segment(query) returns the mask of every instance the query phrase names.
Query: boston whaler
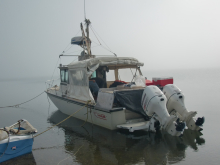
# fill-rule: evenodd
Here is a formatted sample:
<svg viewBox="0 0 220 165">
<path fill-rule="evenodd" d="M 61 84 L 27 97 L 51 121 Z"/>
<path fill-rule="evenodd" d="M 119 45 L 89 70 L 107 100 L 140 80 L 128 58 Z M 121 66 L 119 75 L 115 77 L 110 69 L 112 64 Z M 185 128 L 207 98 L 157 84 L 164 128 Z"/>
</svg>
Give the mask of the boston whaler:
<svg viewBox="0 0 220 165">
<path fill-rule="evenodd" d="M 73 116 L 77 118 L 111 130 L 120 129 L 127 129 L 131 132 L 137 130 L 156 131 L 160 129 L 163 129 L 173 136 L 180 136 L 183 132 L 186 124 L 188 129 L 200 131 L 204 121 L 204 117 L 195 119 L 196 112 L 189 112 L 184 103 L 184 96 L 180 89 L 173 84 L 173 77 L 163 78 L 153 78 L 153 82 L 143 77 L 140 67 L 145 65 L 134 58 L 113 56 L 99 57 L 91 54 L 91 42 L 89 35 L 90 20 L 85 19 L 86 29 L 86 36 L 81 22 L 81 26 L 82 36 L 71 38 L 71 44 L 82 46 L 83 50 L 77 62 L 73 62 L 67 65 L 60 64 L 60 86 L 50 86 L 46 91 L 46 93 L 59 110 L 65 114 L 70 115 L 77 111 Z M 128 82 L 122 79 L 120 73 L 125 73 L 126 70 L 131 72 L 132 74 Z M 114 81 L 108 81 L 109 73 L 114 74 Z M 89 100 L 88 109 L 84 108 L 80 111 L 77 110 L 85 106 L 87 106 Z M 60 57 L 65 55 L 61 53 Z"/>
</svg>

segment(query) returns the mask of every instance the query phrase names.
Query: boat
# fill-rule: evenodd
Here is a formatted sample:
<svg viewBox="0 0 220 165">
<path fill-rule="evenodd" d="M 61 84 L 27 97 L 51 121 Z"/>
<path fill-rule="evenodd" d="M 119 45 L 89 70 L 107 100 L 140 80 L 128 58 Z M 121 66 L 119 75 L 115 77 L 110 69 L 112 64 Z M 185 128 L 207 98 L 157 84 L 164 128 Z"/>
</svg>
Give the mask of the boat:
<svg viewBox="0 0 220 165">
<path fill-rule="evenodd" d="M 27 121 L 28 120 L 22 119 L 20 120 L 14 124 L 8 127 L 0 128 L 0 163 L 25 154 L 32 152 L 32 147 L 34 139 L 33 135 L 38 131 Z"/>
<path fill-rule="evenodd" d="M 75 153 L 81 148 L 79 152 L 74 157 L 70 156 L 68 160 L 63 159 L 62 164 L 74 164 L 75 160 L 82 165 L 86 164 L 145 164 L 167 164 L 171 162 L 176 163 L 180 162 L 180 163 L 188 157 L 187 150 L 192 150 L 192 152 L 198 151 L 198 148 L 205 144 L 205 140 L 201 132 L 189 130 L 190 129 L 185 130 L 181 138 L 174 136 L 170 135 L 164 131 L 158 131 L 157 133 L 153 133 L 142 131 L 131 133 L 127 130 L 111 130 L 89 124 L 88 123 L 83 126 L 83 129 L 79 127 L 74 127 L 77 125 L 81 125 L 82 121 L 77 119 L 72 120 L 67 120 L 58 126 L 64 131 L 65 136 L 65 143 L 64 147 L 67 153 Z M 48 122 L 55 125 L 66 118 L 67 116 L 58 110 L 53 112 L 49 118 L 48 117 Z M 91 161 L 90 163 L 87 161 Z"/>
<path fill-rule="evenodd" d="M 85 23 L 86 27 L 85 32 L 82 22 L 80 26 L 83 35 L 71 38 L 71 44 L 80 46 L 84 49 L 78 57 L 78 61 L 65 65 L 60 64 L 58 68 L 60 69 L 60 85 L 51 86 L 45 91 L 50 99 L 61 112 L 68 115 L 74 114 L 74 117 L 82 120 L 111 130 L 120 129 L 127 129 L 131 132 L 142 130 L 155 132 L 158 130 L 163 129 L 173 136 L 181 136 L 186 126 L 190 129 L 193 130 L 201 131 L 204 121 L 204 117 L 195 118 L 197 111 L 188 111 L 184 102 L 184 95 L 178 87 L 173 82 L 173 77 L 155 77 L 152 81 L 145 78 L 141 71 L 141 67 L 145 64 L 132 57 L 119 57 L 115 54 L 112 56 L 100 56 L 92 54 L 91 49 L 91 42 L 89 35 L 90 20 L 85 18 Z M 132 75 L 128 82 L 121 78 L 122 74 L 126 73 L 121 71 L 131 71 Z M 113 81 L 109 81 L 108 77 L 110 73 L 113 74 Z M 64 57 L 66 55 L 61 53 L 60 57 Z"/>
</svg>

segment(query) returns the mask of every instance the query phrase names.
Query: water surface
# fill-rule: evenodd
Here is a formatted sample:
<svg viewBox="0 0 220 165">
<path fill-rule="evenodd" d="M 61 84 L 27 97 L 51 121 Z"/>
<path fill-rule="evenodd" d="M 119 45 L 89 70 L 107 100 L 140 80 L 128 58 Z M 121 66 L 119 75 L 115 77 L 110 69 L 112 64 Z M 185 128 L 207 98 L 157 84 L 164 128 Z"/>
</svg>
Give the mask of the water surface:
<svg viewBox="0 0 220 165">
<path fill-rule="evenodd" d="M 219 109 L 220 91 L 220 68 L 215 69 L 179 70 L 147 71 L 143 71 L 147 78 L 162 76 L 173 76 L 175 84 L 182 90 L 185 95 L 185 103 L 189 110 L 198 112 L 197 116 L 205 116 L 205 122 L 202 133 L 188 130 L 185 130 L 183 137 L 173 137 L 163 132 L 158 132 L 157 134 L 139 131 L 131 133 L 121 130 L 112 131 L 87 123 L 83 127 L 76 127 L 83 123 L 83 121 L 72 118 L 49 131 L 35 138 L 32 153 L 7 161 L 1 164 L 80 164 L 85 165 L 89 164 L 93 165 L 101 165 L 105 164 L 110 165 L 129 165 L 136 164 L 140 165 L 145 164 L 149 165 L 160 164 L 189 164 L 193 165 L 210 164 L 219 164 L 220 160 L 219 156 L 220 150 L 220 146 L 218 142 L 218 138 L 220 134 L 218 126 L 220 113 Z M 36 99 L 17 108 L 6 108 L 0 109 L 0 127 L 8 126 L 20 119 L 27 119 L 40 133 L 68 116 L 63 114 L 54 106 L 52 102 L 49 101 L 45 93 Z M 45 86 L 44 81 L 48 79 L 44 77 L 34 77 L 36 78 L 6 79 L 0 79 L 0 107 L 20 103 L 30 99 L 39 94 L 45 90 Z"/>
</svg>

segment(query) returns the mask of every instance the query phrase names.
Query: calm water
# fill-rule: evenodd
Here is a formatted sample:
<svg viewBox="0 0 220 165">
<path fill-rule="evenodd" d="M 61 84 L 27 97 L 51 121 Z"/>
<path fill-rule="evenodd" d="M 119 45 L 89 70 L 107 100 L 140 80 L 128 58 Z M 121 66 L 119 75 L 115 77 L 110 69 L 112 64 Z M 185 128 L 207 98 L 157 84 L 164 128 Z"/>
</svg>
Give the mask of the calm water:
<svg viewBox="0 0 220 165">
<path fill-rule="evenodd" d="M 110 131 L 103 128 L 86 123 L 84 127 L 74 127 L 83 124 L 83 121 L 72 118 L 65 122 L 61 125 L 35 138 L 32 153 L 14 159 L 1 164 L 61 164 L 104 165 L 102 164 L 113 165 L 136 164 L 140 165 L 145 164 L 149 165 L 160 164 L 188 164 L 192 165 L 211 164 L 220 164 L 220 159 L 219 155 L 220 151 L 220 146 L 218 140 L 220 134 L 219 130 L 220 108 L 220 68 L 215 69 L 187 70 L 142 71 L 150 79 L 154 76 L 173 76 L 175 84 L 183 91 L 186 97 L 185 102 L 189 110 L 198 112 L 197 116 L 205 116 L 205 122 L 202 133 L 186 130 L 182 138 L 170 136 L 163 132 L 155 133 L 140 132 L 130 133 L 126 131 Z M 68 116 L 63 114 L 50 102 L 49 104 L 46 93 L 34 100 L 17 108 L 8 108 L 0 109 L 0 127 L 8 126 L 23 118 L 28 120 L 40 132 L 57 123 Z M 13 105 L 27 100 L 37 95 L 46 89 L 44 82 L 47 78 L 40 78 L 14 79 L 0 80 L 0 106 Z"/>
</svg>

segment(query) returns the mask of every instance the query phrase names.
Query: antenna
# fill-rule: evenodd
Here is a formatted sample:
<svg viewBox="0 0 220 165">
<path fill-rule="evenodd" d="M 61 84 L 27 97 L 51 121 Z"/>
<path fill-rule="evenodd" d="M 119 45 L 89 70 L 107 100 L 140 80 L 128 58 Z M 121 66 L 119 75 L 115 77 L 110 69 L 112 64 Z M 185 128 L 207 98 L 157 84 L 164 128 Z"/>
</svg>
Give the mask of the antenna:
<svg viewBox="0 0 220 165">
<path fill-rule="evenodd" d="M 84 1 L 84 15 L 86 21 L 86 17 L 85 4 L 85 0 Z"/>
</svg>

